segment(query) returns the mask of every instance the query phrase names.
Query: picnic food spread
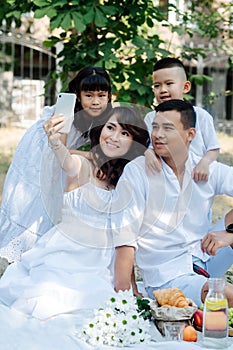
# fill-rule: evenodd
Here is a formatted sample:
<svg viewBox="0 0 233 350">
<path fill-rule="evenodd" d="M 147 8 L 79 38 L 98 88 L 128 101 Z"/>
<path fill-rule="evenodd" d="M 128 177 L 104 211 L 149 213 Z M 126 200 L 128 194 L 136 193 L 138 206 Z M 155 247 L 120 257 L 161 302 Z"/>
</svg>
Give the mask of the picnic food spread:
<svg viewBox="0 0 233 350">
<path fill-rule="evenodd" d="M 181 290 L 177 288 L 169 288 L 167 289 L 160 289 L 153 291 L 153 294 L 157 301 L 160 306 L 165 307 L 171 307 L 173 306 L 181 308 L 189 306 L 189 304 L 186 298 Z"/>
<path fill-rule="evenodd" d="M 229 308 L 228 311 L 228 328 L 229 326 L 228 332 L 229 336 L 233 337 L 233 308 Z"/>
<path fill-rule="evenodd" d="M 194 313 L 197 309 L 197 307 L 194 302 L 190 299 L 185 297 L 181 289 L 175 288 L 168 288 L 166 289 L 160 289 L 153 291 L 153 296 L 154 294 L 155 299 L 150 303 L 151 313 L 154 319 L 154 323 L 162 335 L 165 335 L 165 324 L 168 322 L 181 322 L 185 325 L 191 325 L 191 320 Z"/>
</svg>

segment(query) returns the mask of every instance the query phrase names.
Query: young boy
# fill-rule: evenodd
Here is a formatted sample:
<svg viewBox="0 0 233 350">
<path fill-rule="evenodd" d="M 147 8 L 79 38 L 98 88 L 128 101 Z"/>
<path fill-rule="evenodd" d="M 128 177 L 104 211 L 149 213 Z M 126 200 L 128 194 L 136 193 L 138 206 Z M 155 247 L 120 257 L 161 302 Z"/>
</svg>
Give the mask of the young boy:
<svg viewBox="0 0 233 350">
<path fill-rule="evenodd" d="M 191 87 L 191 82 L 187 80 L 187 77 L 184 65 L 179 59 L 171 57 L 167 57 L 157 61 L 153 68 L 153 89 L 155 97 L 158 103 L 173 99 L 179 99 L 183 100 L 184 95 L 190 91 Z M 190 150 L 200 157 L 200 160 L 193 170 L 193 178 L 196 182 L 201 181 L 208 181 L 209 165 L 212 161 L 216 160 L 219 154 L 220 147 L 217 139 L 212 116 L 205 110 L 199 107 L 194 107 L 197 116 L 196 125 L 196 130 L 197 132 L 195 138 L 191 141 Z M 153 173 L 161 169 L 161 165 L 159 161 L 156 157 L 152 149 L 148 149 L 145 154 L 147 169 Z M 146 115 L 145 119 L 150 135 L 152 130 L 152 124 L 155 114 L 155 110 Z"/>
</svg>

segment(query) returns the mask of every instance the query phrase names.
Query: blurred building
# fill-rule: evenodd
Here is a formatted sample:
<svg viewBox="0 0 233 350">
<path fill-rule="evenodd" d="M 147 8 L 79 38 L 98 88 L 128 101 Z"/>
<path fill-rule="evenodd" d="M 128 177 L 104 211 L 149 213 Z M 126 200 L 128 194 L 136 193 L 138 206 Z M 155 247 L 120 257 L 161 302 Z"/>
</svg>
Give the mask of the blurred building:
<svg viewBox="0 0 233 350">
<path fill-rule="evenodd" d="M 23 15 L 21 28 L 15 28 L 14 22 L 9 29 L 4 22 L 0 26 L 0 125 L 14 122 L 24 126 L 28 126 L 41 117 L 43 106 L 54 103 L 55 93 L 55 87 L 51 86 L 44 95 L 44 88 L 49 79 L 51 71 L 56 67 L 56 52 L 43 46 L 43 42 L 49 35 L 49 24 L 48 19 L 35 20 L 31 13 Z M 229 121 L 233 121 L 233 99 L 232 95 L 233 87 L 231 60 L 232 53 L 226 48 L 233 47 L 233 41 L 230 34 L 231 27 L 224 28 L 224 35 L 221 35 L 212 42 L 202 38 L 196 34 L 191 37 L 187 35 L 180 36 L 175 31 L 171 32 L 169 27 L 159 26 L 158 33 L 165 43 L 169 43 L 169 49 L 178 57 L 182 51 L 191 49 L 204 49 L 206 54 L 204 59 L 200 54 L 197 60 L 192 59 L 183 61 L 190 76 L 203 74 L 212 78 L 212 80 L 204 80 L 202 85 L 193 83 L 190 95 L 194 98 L 193 103 L 206 109 L 213 115 L 215 124 Z M 221 11 L 221 0 L 190 1 L 178 0 L 154 0 L 156 5 L 167 12 L 167 22 L 179 27 L 180 23 L 179 14 L 175 11 L 167 11 L 168 3 L 183 13 L 190 13 L 193 3 L 203 3 L 217 4 L 216 11 Z M 190 30 L 195 29 L 195 24 L 190 24 Z M 231 4 L 231 0 L 226 0 L 224 4 Z"/>
<path fill-rule="evenodd" d="M 206 108 L 213 116 L 216 124 L 229 121 L 233 121 L 233 72 L 231 59 L 233 54 L 232 47 L 233 47 L 232 30 L 232 0 L 226 0 L 223 2 L 219 0 L 194 1 L 190 0 L 158 0 L 158 6 L 166 11 L 168 4 L 172 5 L 182 13 L 189 14 L 192 9 L 193 4 L 200 6 L 201 11 L 207 14 L 211 12 L 216 13 L 216 11 L 224 18 L 224 22 L 216 23 L 216 27 L 221 27 L 222 31 L 218 37 L 209 40 L 201 37 L 201 35 L 195 34 L 191 37 L 187 35 L 179 36 L 165 27 L 160 28 L 162 35 L 171 45 L 171 51 L 175 53 L 179 56 L 181 46 L 183 51 L 187 51 L 187 57 L 189 48 L 197 50 L 199 49 L 204 50 L 206 57 L 199 55 L 197 60 L 192 59 L 184 61 L 187 71 L 191 75 L 203 75 L 211 77 L 212 80 L 205 79 L 201 85 L 193 83 L 190 95 L 194 97 L 193 104 Z M 179 14 L 175 11 L 169 11 L 167 17 L 168 22 L 178 27 L 180 22 Z M 190 30 L 194 32 L 195 28 L 195 23 L 189 24 Z M 205 29 L 205 22 L 202 27 Z M 229 19 L 229 25 L 226 24 Z"/>
<path fill-rule="evenodd" d="M 0 87 L 1 91 L 0 98 L 0 125 L 16 124 L 25 127 L 29 126 L 41 117 L 42 111 L 45 104 L 51 104 L 54 100 L 54 91 L 52 86 L 44 95 L 45 90 L 44 88 L 50 77 L 50 72 L 56 67 L 56 57 L 55 52 L 43 46 L 43 42 L 48 36 L 49 23 L 47 19 L 39 20 L 34 20 L 30 14 L 25 14 L 22 18 L 22 24 L 20 28 L 16 28 L 13 21 L 11 27 L 7 27 L 4 20 L 0 27 Z"/>
</svg>

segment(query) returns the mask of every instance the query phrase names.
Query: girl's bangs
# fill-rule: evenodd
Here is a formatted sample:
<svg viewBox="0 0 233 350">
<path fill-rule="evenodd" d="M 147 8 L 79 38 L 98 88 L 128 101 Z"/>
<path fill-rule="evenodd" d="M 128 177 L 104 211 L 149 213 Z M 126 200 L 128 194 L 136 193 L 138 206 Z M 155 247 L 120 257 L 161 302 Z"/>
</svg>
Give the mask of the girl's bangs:
<svg viewBox="0 0 233 350">
<path fill-rule="evenodd" d="M 84 78 L 80 85 L 80 91 L 106 91 L 110 92 L 111 90 L 109 82 L 102 76 L 96 74 L 94 75 L 89 76 L 85 78 Z"/>
</svg>

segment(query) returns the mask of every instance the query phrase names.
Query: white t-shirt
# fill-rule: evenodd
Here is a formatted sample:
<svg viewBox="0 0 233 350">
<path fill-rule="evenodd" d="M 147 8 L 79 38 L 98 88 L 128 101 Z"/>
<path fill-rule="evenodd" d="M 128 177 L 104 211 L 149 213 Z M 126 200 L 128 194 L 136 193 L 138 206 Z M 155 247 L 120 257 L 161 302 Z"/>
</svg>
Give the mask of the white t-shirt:
<svg viewBox="0 0 233 350">
<path fill-rule="evenodd" d="M 214 125 L 212 116 L 208 112 L 202 108 L 194 106 L 196 114 L 196 136 L 192 141 L 190 147 L 190 151 L 195 152 L 193 153 L 202 158 L 206 152 L 210 150 L 219 149 L 220 147 L 217 137 Z M 151 111 L 146 115 L 144 120 L 147 126 L 150 135 L 152 131 L 152 123 L 155 117 L 156 113 L 155 111 Z"/>
<path fill-rule="evenodd" d="M 215 195 L 222 194 L 233 196 L 233 168 L 215 161 L 210 166 L 210 174 L 208 182 L 195 182 L 191 177 L 192 168 L 197 161 L 192 153 L 187 161 L 182 188 L 181 189 L 177 178 L 170 167 L 162 160 L 162 171 L 155 175 L 145 172 L 145 157 L 139 157 L 127 164 L 116 188 L 116 193 L 121 191 L 120 195 L 126 192 L 128 202 L 123 211 L 119 211 L 112 214 L 112 225 L 117 235 L 135 238 L 131 240 L 131 245 L 136 247 L 136 259 L 142 274 L 145 286 L 159 287 L 176 277 L 188 274 L 193 272 L 192 261 L 192 255 L 205 261 L 209 260 L 209 256 L 201 251 L 200 241 L 208 231 L 209 224 L 208 213 L 212 205 Z"/>
</svg>

